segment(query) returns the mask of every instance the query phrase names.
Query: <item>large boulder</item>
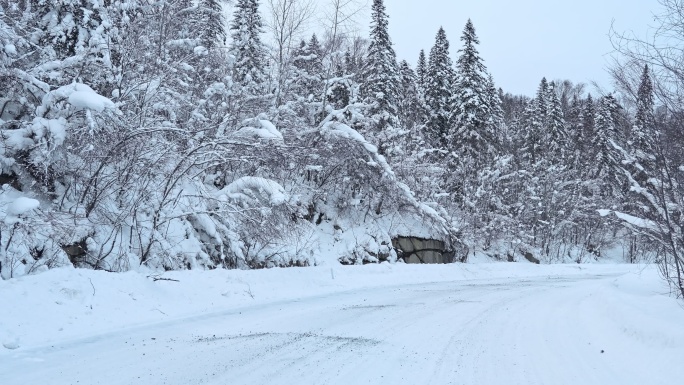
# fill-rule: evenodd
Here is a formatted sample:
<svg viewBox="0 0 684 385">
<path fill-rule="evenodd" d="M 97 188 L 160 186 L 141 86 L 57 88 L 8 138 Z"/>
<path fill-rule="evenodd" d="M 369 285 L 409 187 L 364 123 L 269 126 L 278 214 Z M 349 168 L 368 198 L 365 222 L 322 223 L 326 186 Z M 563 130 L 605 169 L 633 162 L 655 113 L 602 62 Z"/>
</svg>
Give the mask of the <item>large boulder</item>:
<svg viewBox="0 0 684 385">
<path fill-rule="evenodd" d="M 444 241 L 432 239 L 426 239 L 415 237 L 398 237 L 392 240 L 393 247 L 395 248 L 398 258 L 404 259 L 404 262 L 411 264 L 440 264 L 453 262 L 455 253 L 450 249 Z"/>
<path fill-rule="evenodd" d="M 536 264 L 540 264 L 540 260 L 535 257 L 534 256 L 531 252 L 524 252 L 524 255 L 525 259 L 532 263 Z"/>
</svg>

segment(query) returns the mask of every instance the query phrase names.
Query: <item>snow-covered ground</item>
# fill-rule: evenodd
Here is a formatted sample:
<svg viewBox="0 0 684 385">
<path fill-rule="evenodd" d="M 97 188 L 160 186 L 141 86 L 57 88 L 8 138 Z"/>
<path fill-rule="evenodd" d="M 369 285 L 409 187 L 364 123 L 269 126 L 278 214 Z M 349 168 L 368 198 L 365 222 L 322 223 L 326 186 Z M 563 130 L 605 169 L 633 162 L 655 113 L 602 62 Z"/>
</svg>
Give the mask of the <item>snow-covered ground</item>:
<svg viewBox="0 0 684 385">
<path fill-rule="evenodd" d="M 255 271 L 172 272 L 156 277 L 175 280 L 156 280 L 138 272 L 119 274 L 70 269 L 56 269 L 37 275 L 0 282 L 0 385 L 29 384 L 405 384 L 676 384 L 684 381 L 684 308 L 668 294 L 653 266 L 603 265 L 544 265 L 498 264 L 421 266 L 395 265 L 278 269 Z"/>
</svg>

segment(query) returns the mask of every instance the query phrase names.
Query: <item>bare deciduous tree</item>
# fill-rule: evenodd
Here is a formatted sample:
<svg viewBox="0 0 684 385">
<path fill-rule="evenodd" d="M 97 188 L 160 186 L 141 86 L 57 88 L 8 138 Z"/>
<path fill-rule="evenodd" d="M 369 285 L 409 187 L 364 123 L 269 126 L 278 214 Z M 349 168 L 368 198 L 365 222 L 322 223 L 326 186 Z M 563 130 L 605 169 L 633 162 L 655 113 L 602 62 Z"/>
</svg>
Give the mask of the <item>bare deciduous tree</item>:
<svg viewBox="0 0 684 385">
<path fill-rule="evenodd" d="M 273 53 L 274 58 L 277 64 L 277 71 L 278 89 L 276 95 L 276 107 L 282 104 L 282 95 L 288 73 L 287 68 L 293 46 L 297 39 L 301 38 L 316 10 L 316 3 L 312 0 L 267 0 L 267 5 L 270 17 L 268 22 L 267 27 L 275 43 L 275 49 Z"/>
<path fill-rule="evenodd" d="M 268 0 L 267 5 L 269 9 L 270 20 L 267 25 L 276 45 L 276 49 L 275 56 L 279 63 L 283 63 L 289 55 L 295 39 L 300 38 L 308 26 L 311 19 L 316 11 L 316 5 L 314 1 L 310 0 Z"/>
<path fill-rule="evenodd" d="M 653 72 L 656 94 L 660 101 L 672 111 L 684 111 L 684 45 L 684 36 L 681 32 L 684 28 L 684 0 L 659 0 L 662 9 L 662 13 L 654 15 L 655 25 L 649 38 L 641 38 L 631 32 L 620 32 L 611 27 L 610 39 L 613 47 L 618 54 L 611 70 L 620 87 L 635 96 L 641 71 L 644 64 L 648 64 Z"/>
<path fill-rule="evenodd" d="M 684 0 L 659 0 L 663 12 L 654 16 L 656 24 L 649 39 L 642 39 L 631 33 L 622 33 L 612 30 L 611 41 L 617 53 L 612 71 L 618 86 L 628 94 L 636 97 L 639 84 L 639 73 L 646 63 L 652 74 L 655 95 L 667 112 L 665 119 L 661 119 L 658 129 L 660 137 L 654 139 L 654 147 L 651 154 L 625 154 L 623 164 L 627 165 L 626 173 L 631 189 L 644 209 L 636 214 L 646 220 L 637 227 L 660 246 L 664 252 L 659 261 L 664 276 L 679 295 L 684 296 L 684 199 L 682 188 L 684 184 L 684 167 L 681 149 L 684 142 L 681 133 L 682 122 L 684 117 L 684 28 Z"/>
<path fill-rule="evenodd" d="M 326 43 L 324 49 L 324 54 L 327 58 L 327 65 L 325 71 L 325 78 L 330 79 L 333 75 L 335 69 L 343 59 L 344 54 L 341 50 L 346 40 L 353 36 L 357 29 L 357 18 L 366 8 L 367 2 L 360 0 L 329 0 L 328 5 L 323 12 L 323 16 L 320 21 L 325 33 Z M 324 96 L 321 111 L 323 113 L 327 106 L 326 99 Z M 326 95 L 328 91 L 329 82 L 327 82 L 322 95 Z"/>
</svg>

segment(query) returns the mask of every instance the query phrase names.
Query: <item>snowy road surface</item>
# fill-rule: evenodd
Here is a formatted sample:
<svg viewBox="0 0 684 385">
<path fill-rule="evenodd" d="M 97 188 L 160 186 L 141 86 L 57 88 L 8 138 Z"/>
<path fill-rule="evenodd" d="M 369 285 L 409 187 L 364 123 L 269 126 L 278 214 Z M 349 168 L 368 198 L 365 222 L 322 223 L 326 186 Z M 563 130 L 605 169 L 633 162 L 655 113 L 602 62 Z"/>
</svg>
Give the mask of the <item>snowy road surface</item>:
<svg viewBox="0 0 684 385">
<path fill-rule="evenodd" d="M 454 281 L 394 284 L 285 299 L 181 317 L 51 343 L 0 350 L 0 384 L 147 384 L 348 384 L 587 384 L 684 384 L 684 330 L 684 311 L 670 298 L 655 292 L 657 276 L 652 272 L 643 276 L 628 266 L 578 274 L 560 273 L 525 277 L 524 273 L 502 278 L 461 279 Z"/>
</svg>

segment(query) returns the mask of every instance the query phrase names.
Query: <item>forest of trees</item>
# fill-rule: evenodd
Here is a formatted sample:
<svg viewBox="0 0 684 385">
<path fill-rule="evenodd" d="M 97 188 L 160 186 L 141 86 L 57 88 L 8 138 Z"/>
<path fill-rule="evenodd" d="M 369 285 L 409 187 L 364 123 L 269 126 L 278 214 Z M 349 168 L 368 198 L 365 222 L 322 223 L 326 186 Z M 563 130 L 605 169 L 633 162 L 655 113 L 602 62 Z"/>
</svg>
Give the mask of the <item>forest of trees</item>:
<svg viewBox="0 0 684 385">
<path fill-rule="evenodd" d="M 617 88 L 614 93 L 588 92 L 584 84 L 541 78 L 536 96 L 512 95 L 497 87 L 478 50 L 479 39 L 470 19 L 452 42 L 444 29 L 437 30 L 433 47 L 416 53 L 417 66 L 397 60 L 388 28 L 390 20 L 382 0 L 372 0 L 369 37 L 358 37 L 349 26 L 360 10 L 354 0 L 330 0 L 324 5 L 305 0 L 233 0 L 232 4 L 219 0 L 0 0 L 0 179 L 6 220 L 0 224 L 0 273 L 5 279 L 65 264 L 120 272 L 142 265 L 155 269 L 247 268 L 314 265 L 325 244 L 336 241 L 340 263 L 366 263 L 397 259 L 390 240 L 400 234 L 441 239 L 459 251 L 459 261 L 479 253 L 500 260 L 516 260 L 529 253 L 546 262 L 579 262 L 600 259 L 605 251 L 620 249 L 628 263 L 656 258 L 673 285 L 684 294 L 684 231 L 682 179 L 681 97 L 677 59 L 684 57 L 684 45 L 675 41 L 666 58 L 617 33 L 613 39 L 625 59 L 614 64 Z M 39 209 L 23 210 L 17 200 L 24 195 L 40 201 Z M 666 29 L 684 25 L 673 12 L 660 19 Z M 312 28 L 308 22 L 315 12 L 326 14 L 322 27 Z M 661 0 L 666 10 L 680 9 L 679 0 Z M 233 15 L 226 20 L 224 11 L 229 5 Z"/>
</svg>

